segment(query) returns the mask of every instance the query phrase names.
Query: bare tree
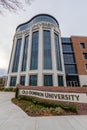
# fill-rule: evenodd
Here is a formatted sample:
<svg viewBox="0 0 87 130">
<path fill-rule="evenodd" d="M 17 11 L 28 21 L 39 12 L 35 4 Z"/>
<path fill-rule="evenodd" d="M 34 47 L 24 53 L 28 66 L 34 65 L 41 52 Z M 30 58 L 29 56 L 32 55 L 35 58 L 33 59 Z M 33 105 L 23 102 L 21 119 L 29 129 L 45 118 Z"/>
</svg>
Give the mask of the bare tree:
<svg viewBox="0 0 87 130">
<path fill-rule="evenodd" d="M 21 8 L 19 9 L 23 9 L 23 2 L 22 2 L 19 0 L 0 0 L 0 13 L 3 13 L 4 10 L 14 11 L 14 13 L 17 9 Z M 30 3 L 34 0 L 24 0 L 26 2 L 24 3 L 32 4 Z"/>
</svg>

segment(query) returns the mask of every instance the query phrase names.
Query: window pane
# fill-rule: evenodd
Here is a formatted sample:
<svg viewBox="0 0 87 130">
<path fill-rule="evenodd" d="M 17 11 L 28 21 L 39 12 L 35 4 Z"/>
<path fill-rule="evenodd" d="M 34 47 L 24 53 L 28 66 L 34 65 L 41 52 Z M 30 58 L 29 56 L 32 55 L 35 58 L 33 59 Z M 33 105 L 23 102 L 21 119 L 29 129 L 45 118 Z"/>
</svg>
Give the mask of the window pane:
<svg viewBox="0 0 87 130">
<path fill-rule="evenodd" d="M 58 76 L 58 86 L 63 86 L 63 76 Z"/>
<path fill-rule="evenodd" d="M 30 75 L 29 85 L 32 86 L 37 86 L 37 75 Z"/>
<path fill-rule="evenodd" d="M 20 83 L 21 85 L 25 85 L 25 76 L 21 76 L 20 79 Z"/>
<path fill-rule="evenodd" d="M 17 77 L 11 77 L 10 84 L 10 86 L 16 86 L 16 81 Z"/>
<path fill-rule="evenodd" d="M 85 48 L 85 43 L 80 43 L 80 46 L 82 49 Z"/>
<path fill-rule="evenodd" d="M 23 56 L 22 67 L 22 71 L 26 71 L 26 68 L 27 58 L 28 46 L 29 36 L 26 36 L 25 39 L 24 47 Z"/>
<path fill-rule="evenodd" d="M 62 46 L 63 50 L 63 52 L 72 52 L 73 50 L 72 49 L 72 45 L 70 44 L 65 44 L 65 42 Z"/>
<path fill-rule="evenodd" d="M 44 86 L 53 86 L 53 82 L 52 75 L 44 75 Z"/>
<path fill-rule="evenodd" d="M 62 70 L 61 62 L 60 49 L 59 42 L 59 38 L 57 34 L 54 34 L 55 39 L 55 43 L 56 55 L 57 66 L 57 70 Z"/>
<path fill-rule="evenodd" d="M 74 65 L 65 65 L 65 73 L 68 74 L 76 74 L 77 73 L 76 66 Z"/>
<path fill-rule="evenodd" d="M 87 53 L 83 53 L 84 60 L 85 59 L 87 59 Z"/>
<path fill-rule="evenodd" d="M 70 38 L 68 38 L 62 37 L 61 41 L 62 39 L 62 43 L 70 44 L 69 43 L 71 44 L 71 42 Z"/>
<path fill-rule="evenodd" d="M 87 71 L 87 64 L 85 64 L 85 67 Z"/>
<path fill-rule="evenodd" d="M 19 39 L 18 38 L 16 46 L 14 59 L 12 72 L 17 72 L 18 70 L 19 60 L 21 47 L 22 39 L 23 38 Z"/>
<path fill-rule="evenodd" d="M 32 44 L 31 55 L 31 59 L 30 70 L 33 70 L 38 69 L 38 30 L 37 32 L 33 32 L 32 39 Z"/>
<path fill-rule="evenodd" d="M 44 53 L 44 69 L 52 69 L 52 63 L 51 50 L 51 44 L 50 35 L 50 31 L 44 31 L 43 34 L 43 39 Z"/>
<path fill-rule="evenodd" d="M 64 58 L 64 63 L 67 64 L 72 64 L 76 61 L 74 61 L 74 57 L 73 54 L 68 53 L 70 54 L 64 54 L 66 53 L 63 54 Z"/>
</svg>

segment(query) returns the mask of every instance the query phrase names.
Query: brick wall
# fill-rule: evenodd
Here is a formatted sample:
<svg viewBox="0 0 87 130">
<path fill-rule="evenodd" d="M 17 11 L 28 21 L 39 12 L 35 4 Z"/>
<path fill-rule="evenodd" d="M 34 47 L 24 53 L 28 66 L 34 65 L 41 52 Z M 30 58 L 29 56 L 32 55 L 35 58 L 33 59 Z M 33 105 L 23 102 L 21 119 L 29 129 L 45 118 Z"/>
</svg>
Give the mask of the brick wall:
<svg viewBox="0 0 87 130">
<path fill-rule="evenodd" d="M 17 87 L 23 89 L 36 90 L 44 91 L 57 92 L 66 92 L 79 93 L 87 93 L 87 87 L 48 87 L 44 86 L 46 87 L 42 86 L 37 87 L 39 86 L 23 86 L 18 84 Z"/>
<path fill-rule="evenodd" d="M 87 59 L 86 61 L 83 57 L 83 53 L 86 52 L 87 54 L 87 37 L 83 37 L 73 36 L 71 37 L 72 45 L 73 49 L 76 63 L 77 67 L 78 74 L 81 75 L 87 75 L 87 72 L 85 68 L 85 64 L 87 64 Z M 80 46 L 80 43 L 85 43 L 85 48 L 82 49 Z"/>
</svg>

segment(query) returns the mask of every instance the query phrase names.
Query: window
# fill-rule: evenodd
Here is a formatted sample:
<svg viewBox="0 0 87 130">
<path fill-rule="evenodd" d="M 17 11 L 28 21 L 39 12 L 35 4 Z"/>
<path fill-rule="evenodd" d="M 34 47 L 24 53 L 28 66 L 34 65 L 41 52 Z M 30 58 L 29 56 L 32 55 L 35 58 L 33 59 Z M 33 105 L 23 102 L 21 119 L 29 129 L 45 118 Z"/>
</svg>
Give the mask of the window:
<svg viewBox="0 0 87 130">
<path fill-rule="evenodd" d="M 80 43 L 80 46 L 82 49 L 85 48 L 85 43 Z"/>
<path fill-rule="evenodd" d="M 63 86 L 63 76 L 58 76 L 58 86 Z"/>
<path fill-rule="evenodd" d="M 16 81 L 17 77 L 11 77 L 10 84 L 10 86 L 16 86 Z"/>
<path fill-rule="evenodd" d="M 58 22 L 52 17 L 47 15 L 41 15 L 43 16 L 39 16 L 35 17 L 27 23 L 19 26 L 16 31 L 18 32 L 19 31 L 26 30 L 24 29 L 28 28 L 34 24 L 38 22 L 39 22 L 43 21 L 52 23 L 57 26 L 59 26 Z"/>
<path fill-rule="evenodd" d="M 25 76 L 21 76 L 20 79 L 20 83 L 21 85 L 25 85 Z"/>
<path fill-rule="evenodd" d="M 52 75 L 44 75 L 44 86 L 53 86 L 53 82 Z"/>
<path fill-rule="evenodd" d="M 31 59 L 30 70 L 34 70 L 38 68 L 38 31 L 34 32 L 33 31 L 32 40 L 32 44 L 31 55 Z"/>
<path fill-rule="evenodd" d="M 59 42 L 59 38 L 57 34 L 54 34 L 55 39 L 55 43 L 56 55 L 57 66 L 57 70 L 62 70 L 61 60 L 60 49 Z"/>
<path fill-rule="evenodd" d="M 64 58 L 64 63 L 67 64 L 74 64 L 75 60 L 74 62 L 74 57 L 72 53 L 68 53 L 64 54 L 66 53 L 63 54 Z"/>
<path fill-rule="evenodd" d="M 69 64 L 65 65 L 65 73 L 68 74 L 76 74 L 77 73 L 76 66 L 71 64 L 72 65 L 67 65 Z"/>
<path fill-rule="evenodd" d="M 72 52 L 73 51 L 72 46 L 73 45 L 69 44 L 63 43 L 62 48 L 63 48 L 63 52 Z"/>
<path fill-rule="evenodd" d="M 26 36 L 25 38 L 24 49 L 23 54 L 22 67 L 22 71 L 26 71 L 26 68 L 27 58 L 28 46 L 29 36 Z"/>
<path fill-rule="evenodd" d="M 87 59 L 87 53 L 83 53 L 84 60 L 85 59 Z"/>
<path fill-rule="evenodd" d="M 85 67 L 87 71 L 87 64 L 85 64 Z"/>
<path fill-rule="evenodd" d="M 21 48 L 22 38 L 21 38 L 17 40 L 17 42 L 16 46 L 14 59 L 12 72 L 17 72 L 18 70 L 19 61 L 20 53 Z"/>
<path fill-rule="evenodd" d="M 43 33 L 43 40 L 44 54 L 44 69 L 52 69 L 52 63 L 51 50 L 51 44 L 50 35 L 50 31 L 46 31 L 46 29 Z"/>
<path fill-rule="evenodd" d="M 29 85 L 32 86 L 37 86 L 37 75 L 30 75 Z"/>
<path fill-rule="evenodd" d="M 65 44 L 69 43 L 68 44 L 70 43 L 71 45 L 71 40 L 72 39 L 63 37 L 61 38 L 62 42 L 63 43 L 67 43 Z"/>
</svg>

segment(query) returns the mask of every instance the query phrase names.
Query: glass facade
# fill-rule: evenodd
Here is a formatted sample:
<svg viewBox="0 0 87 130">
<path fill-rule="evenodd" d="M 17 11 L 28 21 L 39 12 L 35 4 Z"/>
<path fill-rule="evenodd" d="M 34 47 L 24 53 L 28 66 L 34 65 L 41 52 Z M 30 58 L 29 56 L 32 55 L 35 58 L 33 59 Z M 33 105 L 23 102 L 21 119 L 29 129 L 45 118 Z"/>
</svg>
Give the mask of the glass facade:
<svg viewBox="0 0 87 130">
<path fill-rule="evenodd" d="M 13 77 L 11 77 L 10 82 L 10 86 L 16 86 L 16 81 L 17 77 L 15 76 Z"/>
<path fill-rule="evenodd" d="M 52 69 L 52 62 L 51 49 L 51 42 L 50 35 L 50 31 L 44 30 L 43 33 L 43 45 L 44 55 L 43 60 L 44 58 L 44 69 Z"/>
<path fill-rule="evenodd" d="M 15 52 L 14 60 L 13 65 L 12 72 L 17 72 L 18 70 L 19 61 L 20 53 L 21 48 L 22 38 L 18 39 L 17 42 Z"/>
<path fill-rule="evenodd" d="M 21 76 L 20 79 L 20 83 L 21 85 L 25 85 L 25 76 Z"/>
<path fill-rule="evenodd" d="M 53 82 L 52 75 L 44 75 L 44 86 L 53 86 Z"/>
<path fill-rule="evenodd" d="M 73 51 L 72 46 L 71 44 L 64 44 L 62 45 L 63 51 L 64 52 L 72 52 Z"/>
<path fill-rule="evenodd" d="M 22 65 L 22 69 L 20 70 L 25 71 L 26 71 L 27 58 L 28 52 L 28 48 L 29 36 L 26 36 L 25 39 L 24 45 L 23 56 Z"/>
<path fill-rule="evenodd" d="M 74 64 L 75 62 L 73 54 L 69 53 L 65 53 L 63 54 L 64 58 L 64 63 L 67 64 Z"/>
<path fill-rule="evenodd" d="M 65 64 L 65 73 L 68 74 L 76 74 L 77 73 L 76 66 L 71 64 L 72 65 L 68 64 Z"/>
<path fill-rule="evenodd" d="M 17 31 L 16 29 L 17 32 L 20 31 L 24 30 L 35 24 L 39 22 L 49 22 L 57 26 L 58 28 L 59 26 L 59 25 L 55 18 L 51 17 L 53 16 L 47 15 L 39 15 L 35 17 L 28 22 L 24 24 L 18 26 Z"/>
<path fill-rule="evenodd" d="M 63 82 L 63 76 L 59 75 L 58 76 L 58 86 L 63 86 L 64 85 Z"/>
<path fill-rule="evenodd" d="M 56 55 L 57 68 L 57 70 L 62 70 L 61 60 L 60 49 L 59 42 L 59 38 L 57 34 L 54 34 L 55 42 Z"/>
<path fill-rule="evenodd" d="M 37 86 L 37 75 L 30 75 L 29 84 L 31 86 Z"/>
<path fill-rule="evenodd" d="M 33 31 L 32 38 L 32 44 L 31 53 L 31 57 L 30 70 L 33 70 L 38 69 L 38 31 L 34 32 Z"/>
</svg>

